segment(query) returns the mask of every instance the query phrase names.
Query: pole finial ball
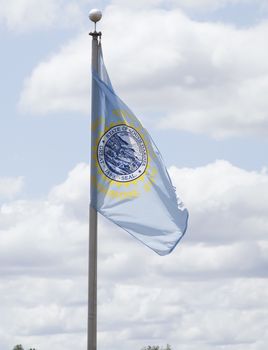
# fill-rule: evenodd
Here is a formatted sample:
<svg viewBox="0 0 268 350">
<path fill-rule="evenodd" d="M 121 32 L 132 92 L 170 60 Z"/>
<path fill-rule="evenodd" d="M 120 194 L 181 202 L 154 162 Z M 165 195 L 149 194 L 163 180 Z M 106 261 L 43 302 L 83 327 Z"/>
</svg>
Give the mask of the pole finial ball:
<svg viewBox="0 0 268 350">
<path fill-rule="evenodd" d="M 102 12 L 100 10 L 96 9 L 92 9 L 89 13 L 89 19 L 94 22 L 96 23 L 97 22 L 102 18 Z"/>
</svg>

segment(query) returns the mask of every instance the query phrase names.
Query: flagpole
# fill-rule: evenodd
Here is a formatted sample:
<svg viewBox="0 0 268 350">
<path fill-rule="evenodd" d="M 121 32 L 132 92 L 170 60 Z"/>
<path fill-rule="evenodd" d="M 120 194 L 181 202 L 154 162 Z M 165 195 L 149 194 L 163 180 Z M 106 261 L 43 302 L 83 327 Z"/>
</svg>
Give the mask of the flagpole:
<svg viewBox="0 0 268 350">
<path fill-rule="evenodd" d="M 96 200 L 96 194 L 95 187 L 93 183 L 93 177 L 96 171 L 95 169 L 96 165 L 94 161 L 93 153 L 94 141 L 93 130 L 92 126 L 95 113 L 94 106 L 95 93 L 93 86 L 93 80 L 92 80 L 91 103 L 91 149 L 90 172 L 90 199 L 89 222 L 89 259 L 88 282 L 88 317 L 87 340 L 87 350 L 97 350 L 97 212 L 93 205 L 94 200 Z M 92 70 L 98 71 L 98 58 L 99 40 L 101 33 L 96 31 L 96 24 L 102 17 L 101 11 L 94 9 L 90 11 L 89 16 L 90 20 L 94 23 L 94 32 L 89 33 L 92 37 L 92 53 L 91 62 Z"/>
</svg>

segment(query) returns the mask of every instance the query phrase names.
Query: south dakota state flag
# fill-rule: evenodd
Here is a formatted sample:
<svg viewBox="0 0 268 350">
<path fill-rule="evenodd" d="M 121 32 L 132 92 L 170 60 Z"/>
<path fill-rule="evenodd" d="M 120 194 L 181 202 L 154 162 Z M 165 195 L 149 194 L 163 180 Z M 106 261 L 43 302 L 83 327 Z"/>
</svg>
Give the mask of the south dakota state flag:
<svg viewBox="0 0 268 350">
<path fill-rule="evenodd" d="M 149 134 L 132 112 L 120 98 L 115 93 L 104 65 L 101 48 L 99 45 L 98 66 L 98 73 L 93 70 L 93 120 L 92 124 L 93 132 L 93 156 L 96 165 L 93 170 L 92 204 L 98 212 L 119 226 L 160 255 L 166 255 L 173 250 L 186 231 L 188 216 L 188 211 L 177 197 L 173 186 L 160 154 Z"/>
</svg>

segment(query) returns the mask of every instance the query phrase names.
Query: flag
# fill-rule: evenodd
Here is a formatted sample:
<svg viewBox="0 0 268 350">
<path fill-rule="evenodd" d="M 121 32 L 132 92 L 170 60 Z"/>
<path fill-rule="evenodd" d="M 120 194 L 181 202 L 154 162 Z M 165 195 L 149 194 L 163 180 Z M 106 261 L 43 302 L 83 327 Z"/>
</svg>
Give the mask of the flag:
<svg viewBox="0 0 268 350">
<path fill-rule="evenodd" d="M 92 87 L 93 91 L 92 148 L 92 155 L 95 165 L 92 170 L 92 204 L 98 212 L 125 230 L 137 239 L 160 255 L 169 254 L 175 247 L 186 231 L 188 218 L 188 211 L 177 196 L 159 151 L 147 131 L 129 108 L 116 94 L 113 88 L 104 64 L 101 46 L 99 43 L 98 58 L 98 72 L 92 71 L 93 80 Z"/>
</svg>

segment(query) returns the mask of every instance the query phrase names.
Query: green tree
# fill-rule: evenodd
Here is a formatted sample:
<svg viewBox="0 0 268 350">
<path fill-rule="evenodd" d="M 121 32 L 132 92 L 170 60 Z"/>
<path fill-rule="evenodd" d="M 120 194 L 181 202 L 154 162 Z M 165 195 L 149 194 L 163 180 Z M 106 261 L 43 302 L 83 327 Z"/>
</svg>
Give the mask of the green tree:
<svg viewBox="0 0 268 350">
<path fill-rule="evenodd" d="M 12 349 L 15 350 L 24 350 L 21 344 L 19 344 L 17 345 Z"/>
<path fill-rule="evenodd" d="M 21 344 L 17 345 L 12 349 L 15 350 L 24 350 L 24 349 Z M 37 350 L 35 348 L 31 348 L 28 350 Z"/>
<path fill-rule="evenodd" d="M 167 343 L 166 347 L 161 347 L 161 349 L 159 345 L 152 345 L 154 346 L 149 345 L 146 347 L 142 348 L 142 350 L 172 350 L 170 345 L 168 344 Z"/>
</svg>

